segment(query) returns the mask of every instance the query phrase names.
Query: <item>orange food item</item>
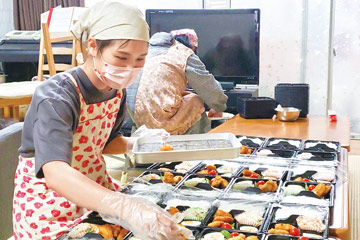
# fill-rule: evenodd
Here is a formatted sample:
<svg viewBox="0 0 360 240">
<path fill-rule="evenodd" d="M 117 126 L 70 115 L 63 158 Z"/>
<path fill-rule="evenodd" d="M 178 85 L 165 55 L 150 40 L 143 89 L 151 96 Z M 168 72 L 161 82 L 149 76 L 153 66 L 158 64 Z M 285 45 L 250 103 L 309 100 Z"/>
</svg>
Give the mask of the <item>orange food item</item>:
<svg viewBox="0 0 360 240">
<path fill-rule="evenodd" d="M 258 187 L 263 193 L 270 192 L 276 192 L 277 188 L 278 187 L 276 182 L 271 180 L 267 181 L 265 184 L 261 185 L 258 185 Z"/>
<path fill-rule="evenodd" d="M 223 189 L 227 187 L 228 185 L 228 181 L 220 176 L 217 176 L 211 180 L 210 183 L 211 186 L 216 188 L 220 188 L 219 187 Z"/>
<path fill-rule="evenodd" d="M 171 208 L 167 211 L 172 215 L 173 215 L 178 212 L 180 212 L 179 209 L 178 209 L 175 207 L 169 207 Z"/>
<path fill-rule="evenodd" d="M 165 145 L 161 146 L 160 151 L 172 151 L 173 149 L 173 147 L 172 146 L 168 144 L 163 144 Z"/>
<path fill-rule="evenodd" d="M 177 184 L 182 178 L 182 176 L 173 176 L 175 175 L 169 172 L 165 172 L 164 176 L 162 180 L 164 183 Z"/>
<path fill-rule="evenodd" d="M 244 145 L 240 148 L 240 154 L 251 154 L 252 153 L 252 149 Z"/>
<path fill-rule="evenodd" d="M 252 176 L 257 175 L 258 178 L 259 174 L 255 172 L 251 171 L 247 169 L 246 168 L 243 172 L 243 177 L 252 177 L 250 176 L 254 175 Z"/>
</svg>

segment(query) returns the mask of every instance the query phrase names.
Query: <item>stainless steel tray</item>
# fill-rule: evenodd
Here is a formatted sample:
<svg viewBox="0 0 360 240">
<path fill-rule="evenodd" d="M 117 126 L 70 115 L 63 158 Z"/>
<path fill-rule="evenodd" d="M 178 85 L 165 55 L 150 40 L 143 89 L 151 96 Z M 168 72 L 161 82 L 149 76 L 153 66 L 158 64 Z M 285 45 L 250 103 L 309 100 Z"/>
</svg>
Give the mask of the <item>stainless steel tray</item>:
<svg viewBox="0 0 360 240">
<path fill-rule="evenodd" d="M 235 135 L 231 133 L 212 133 L 208 134 L 177 135 L 168 137 L 164 143 L 160 137 L 142 138 L 138 139 L 134 146 L 133 152 L 135 157 L 135 162 L 140 164 L 160 162 L 174 162 L 190 160 L 202 160 L 225 159 L 237 158 L 239 156 L 240 144 Z M 174 150 L 170 151 L 160 151 L 160 146 L 166 143 L 174 146 Z M 154 147 L 151 151 L 142 151 L 141 149 L 144 144 L 150 145 Z M 216 142 L 222 143 L 224 140 L 229 142 L 231 146 L 223 147 L 225 146 L 217 146 Z M 178 151 L 176 146 L 177 146 L 183 146 Z M 184 145 L 188 147 L 184 150 Z"/>
</svg>

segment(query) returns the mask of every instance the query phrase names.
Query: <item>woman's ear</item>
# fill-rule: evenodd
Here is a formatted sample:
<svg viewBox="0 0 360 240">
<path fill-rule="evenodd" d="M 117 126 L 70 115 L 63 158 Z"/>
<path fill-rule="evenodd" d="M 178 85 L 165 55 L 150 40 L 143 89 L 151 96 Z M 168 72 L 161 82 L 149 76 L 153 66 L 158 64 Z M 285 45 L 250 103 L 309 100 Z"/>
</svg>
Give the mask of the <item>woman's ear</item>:
<svg viewBox="0 0 360 240">
<path fill-rule="evenodd" d="M 96 57 L 98 50 L 96 42 L 96 39 L 95 39 L 91 37 L 88 40 L 88 52 L 90 56 L 95 57 Z"/>
</svg>

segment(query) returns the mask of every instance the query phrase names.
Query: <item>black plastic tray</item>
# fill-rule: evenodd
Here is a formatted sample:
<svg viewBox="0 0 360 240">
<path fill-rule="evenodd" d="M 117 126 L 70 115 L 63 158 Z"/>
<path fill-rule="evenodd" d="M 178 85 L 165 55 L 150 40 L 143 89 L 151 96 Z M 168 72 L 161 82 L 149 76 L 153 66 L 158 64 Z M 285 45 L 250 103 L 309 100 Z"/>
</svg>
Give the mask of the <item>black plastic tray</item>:
<svg viewBox="0 0 360 240">
<path fill-rule="evenodd" d="M 334 152 L 323 152 L 305 151 L 299 151 L 296 153 L 296 157 L 301 154 L 304 153 L 310 153 L 314 156 L 309 159 L 306 159 L 296 158 L 300 161 L 329 161 L 329 162 L 333 161 L 337 161 L 338 159 L 338 154 Z"/>
<path fill-rule="evenodd" d="M 258 151 L 264 150 L 264 148 L 259 148 L 254 154 L 254 156 L 263 157 L 270 157 L 287 158 L 293 158 L 295 155 L 296 151 L 291 150 L 287 150 L 271 149 L 266 149 L 272 151 L 273 155 L 263 156 L 256 155 Z"/>
<path fill-rule="evenodd" d="M 199 171 L 204 170 L 205 170 L 207 165 L 211 165 L 212 164 L 207 164 L 203 162 L 204 163 L 199 164 L 195 169 L 194 167 L 194 174 L 203 175 L 207 175 L 209 174 L 200 174 Z M 228 177 L 231 177 L 229 178 L 237 176 L 239 172 L 242 168 L 241 164 L 237 164 L 240 165 L 234 170 L 232 175 Z M 228 166 L 225 164 L 214 164 L 214 167 L 215 165 L 217 169 L 218 168 L 222 166 Z M 217 174 L 217 175 L 224 176 L 224 174 Z M 210 176 L 216 176 L 216 175 L 208 175 Z"/>
<path fill-rule="evenodd" d="M 155 165 L 151 168 L 154 170 L 158 170 L 160 168 L 167 168 L 171 170 L 171 172 L 178 172 L 178 173 L 180 172 L 176 171 L 175 166 L 180 164 L 183 162 L 173 162 L 169 163 L 159 163 L 153 164 Z M 183 174 L 188 174 L 193 173 L 196 168 L 200 165 L 200 161 L 199 163 L 194 165 L 190 170 Z"/>
<path fill-rule="evenodd" d="M 327 200 L 329 202 L 329 206 L 333 206 L 334 203 L 335 191 L 334 185 L 330 183 L 323 183 L 331 187 L 331 190 L 325 195 L 323 199 Z M 312 185 L 316 186 L 321 183 L 319 182 L 308 182 L 290 181 L 285 181 L 282 187 L 286 187 L 288 185 L 299 185 L 304 187 L 305 189 L 305 185 L 310 186 L 308 185 Z M 311 191 L 310 190 L 308 191 L 304 191 L 300 192 L 298 195 L 295 196 L 305 196 L 317 199 L 321 199 L 318 196 Z M 281 189 L 280 193 L 280 197 L 284 197 L 284 193 L 282 189 Z M 304 205 L 309 204 L 311 205 L 311 203 L 303 203 Z"/>
<path fill-rule="evenodd" d="M 300 236 L 301 236 L 303 232 L 309 233 L 316 234 L 323 237 L 323 238 L 327 238 L 328 236 L 329 227 L 328 218 L 329 210 L 324 220 L 323 218 L 323 223 L 325 226 L 325 230 L 323 233 L 319 233 L 314 231 L 304 231 L 299 228 L 296 222 L 296 218 L 301 215 L 292 215 L 288 218 L 283 220 L 275 221 L 275 214 L 279 207 L 277 206 L 272 205 L 270 210 L 268 213 L 268 217 L 263 229 L 263 233 L 267 234 L 267 231 L 275 226 L 275 224 L 280 223 L 287 223 L 292 225 L 300 230 Z M 293 236 L 287 235 L 275 235 L 278 236 L 286 236 L 291 237 Z M 297 205 L 293 205 L 291 206 L 295 206 Z"/>
<path fill-rule="evenodd" d="M 228 232 L 233 233 L 231 232 L 236 232 L 244 234 L 246 237 L 251 236 L 257 236 L 259 240 L 263 240 L 265 236 L 264 234 L 260 233 L 250 233 L 237 230 L 226 229 Z M 209 233 L 214 232 L 220 232 L 225 229 L 208 228 L 204 228 L 196 238 L 197 240 L 201 240 L 203 236 L 204 236 Z"/>
<path fill-rule="evenodd" d="M 245 136 L 240 135 L 236 135 L 237 139 L 238 138 L 244 137 L 247 138 L 240 141 L 241 144 L 246 146 L 250 148 L 258 148 L 262 147 L 265 142 L 266 139 L 262 137 Z M 261 144 L 255 143 L 251 140 L 257 138 L 262 140 L 262 143 Z"/>
<path fill-rule="evenodd" d="M 208 226 L 213 220 L 217 210 L 218 210 L 218 206 L 214 206 L 208 217 L 204 223 L 204 227 L 212 229 L 229 230 L 227 229 L 226 229 L 218 227 L 212 227 Z M 242 231 L 238 229 L 242 226 L 246 226 L 244 225 L 240 225 L 235 219 L 235 215 L 239 214 L 245 211 L 239 209 L 241 208 L 240 205 L 238 209 L 233 209 L 229 212 L 232 216 L 234 219 L 235 227 L 236 228 L 231 230 Z M 262 224 L 258 227 L 258 233 L 261 233 L 267 218 L 268 211 L 270 210 L 270 203 L 267 203 L 268 205 L 265 210 L 263 216 L 263 220 Z M 257 203 L 263 203 L 265 202 L 254 201 L 250 203 L 252 203 L 256 204 Z M 222 200 L 222 202 L 228 201 L 231 202 L 228 200 Z M 238 200 L 239 204 L 241 203 L 241 200 Z M 243 231 L 241 232 L 245 232 L 247 231 Z M 248 226 L 250 225 L 245 225 Z"/>
<path fill-rule="evenodd" d="M 268 234 L 268 236 L 267 234 L 264 240 L 297 240 L 302 236 L 296 236 L 298 237 L 293 236 L 283 235 L 272 234 Z M 325 240 L 325 238 L 307 238 L 310 240 Z"/>
<path fill-rule="evenodd" d="M 257 178 L 259 179 L 245 178 L 239 177 L 237 178 L 233 178 L 233 179 L 230 183 L 226 191 L 225 199 L 230 199 L 234 198 L 227 195 L 231 193 L 232 192 L 240 192 L 248 194 L 263 194 L 259 188 L 254 186 L 255 187 L 250 187 L 246 189 L 243 191 L 233 190 L 232 188 L 234 184 L 240 181 L 252 181 L 253 183 L 256 182 L 256 183 L 260 181 L 269 181 L 269 179 L 265 179 Z M 279 192 L 282 185 L 282 181 L 280 180 L 276 180 L 278 186 L 276 191 L 274 192 L 268 192 L 274 194 L 274 196 L 273 201 L 276 198 Z M 252 198 L 250 197 L 249 197 L 250 199 Z"/>
<path fill-rule="evenodd" d="M 140 179 L 144 176 L 148 174 L 156 174 L 160 176 L 161 178 L 167 172 L 163 171 L 153 170 L 148 170 L 146 171 L 145 171 L 134 180 L 134 182 L 139 182 L 139 178 Z M 181 183 L 184 179 L 186 175 L 187 174 L 185 174 L 174 172 L 171 173 L 175 176 L 182 176 L 182 178 L 178 183 L 173 185 L 174 187 Z M 161 179 L 157 180 L 153 179 L 149 181 L 150 184 L 154 184 L 163 183 L 163 181 Z M 143 180 L 140 180 L 140 184 L 141 182 Z"/>
<path fill-rule="evenodd" d="M 318 171 L 317 172 L 315 167 L 314 169 L 316 170 L 307 170 L 302 174 L 294 175 L 294 172 L 290 170 L 289 172 L 286 180 L 289 181 L 296 181 L 294 180 L 298 177 L 306 178 L 310 180 L 310 185 L 313 182 L 317 182 L 317 180 L 312 178 L 312 175 L 316 174 Z M 334 180 L 331 182 L 329 183 L 336 184 L 337 176 L 336 178 L 336 174 L 334 171 Z"/>
<path fill-rule="evenodd" d="M 302 140 L 300 139 L 279 138 L 269 138 L 264 145 L 264 148 L 270 149 L 285 150 L 300 150 L 302 146 Z M 286 140 L 290 140 L 299 142 L 299 146 L 296 146 L 291 144 Z M 281 140 L 280 139 L 285 141 L 280 141 L 280 142 L 274 145 L 270 145 L 273 141 L 277 140 Z"/>
<path fill-rule="evenodd" d="M 195 191 L 197 190 L 195 189 L 199 189 L 207 191 L 215 191 L 220 190 L 220 192 L 218 196 L 212 198 L 220 198 L 224 193 L 228 186 L 230 185 L 232 178 L 225 177 L 221 177 L 228 181 L 228 185 L 227 187 L 223 189 L 217 188 L 216 189 L 214 188 L 209 184 L 202 183 L 195 186 L 194 192 L 194 196 L 198 196 Z M 210 181 L 212 179 L 216 177 L 216 176 L 205 175 L 197 174 L 189 174 L 191 175 L 187 175 L 183 181 L 176 187 L 176 191 L 180 190 L 180 191 L 185 189 L 190 190 L 193 188 L 191 187 L 186 187 L 184 184 L 186 181 L 192 178 L 206 178 Z"/>
<path fill-rule="evenodd" d="M 341 148 L 341 144 L 339 142 L 331 141 L 310 140 L 306 140 L 303 145 L 303 150 L 307 151 L 324 152 L 335 152 L 340 153 Z M 333 143 L 336 145 L 336 149 L 328 148 L 330 147 L 326 146 L 326 143 Z M 319 142 L 319 144 L 314 146 L 315 147 L 306 147 L 306 144 L 309 143 L 316 143 Z"/>
<path fill-rule="evenodd" d="M 261 176 L 261 178 L 263 178 L 261 174 L 261 172 L 266 170 L 270 168 L 257 168 L 254 172 L 255 172 Z M 239 173 L 239 177 L 242 177 L 248 179 L 252 179 L 248 177 L 244 177 L 243 175 L 243 171 L 245 170 L 249 170 L 249 167 L 244 167 Z M 287 176 L 287 170 L 284 170 L 281 177 L 279 177 L 281 178 L 276 180 L 286 180 Z"/>
</svg>

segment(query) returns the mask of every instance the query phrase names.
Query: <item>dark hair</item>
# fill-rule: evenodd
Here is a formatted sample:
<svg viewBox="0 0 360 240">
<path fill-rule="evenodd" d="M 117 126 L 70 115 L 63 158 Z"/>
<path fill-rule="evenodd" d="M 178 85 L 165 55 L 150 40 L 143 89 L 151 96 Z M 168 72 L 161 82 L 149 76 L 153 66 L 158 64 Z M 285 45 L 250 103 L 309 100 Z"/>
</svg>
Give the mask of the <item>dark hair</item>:
<svg viewBox="0 0 360 240">
<path fill-rule="evenodd" d="M 112 44 L 114 40 L 97 40 L 96 38 L 96 43 L 98 47 L 98 52 L 100 52 L 106 47 Z"/>
<path fill-rule="evenodd" d="M 197 49 L 195 46 L 191 45 L 189 37 L 185 35 L 176 35 L 175 34 L 174 39 L 177 41 L 181 43 L 187 47 L 191 49 L 195 48 L 194 52 L 196 53 Z"/>
</svg>

